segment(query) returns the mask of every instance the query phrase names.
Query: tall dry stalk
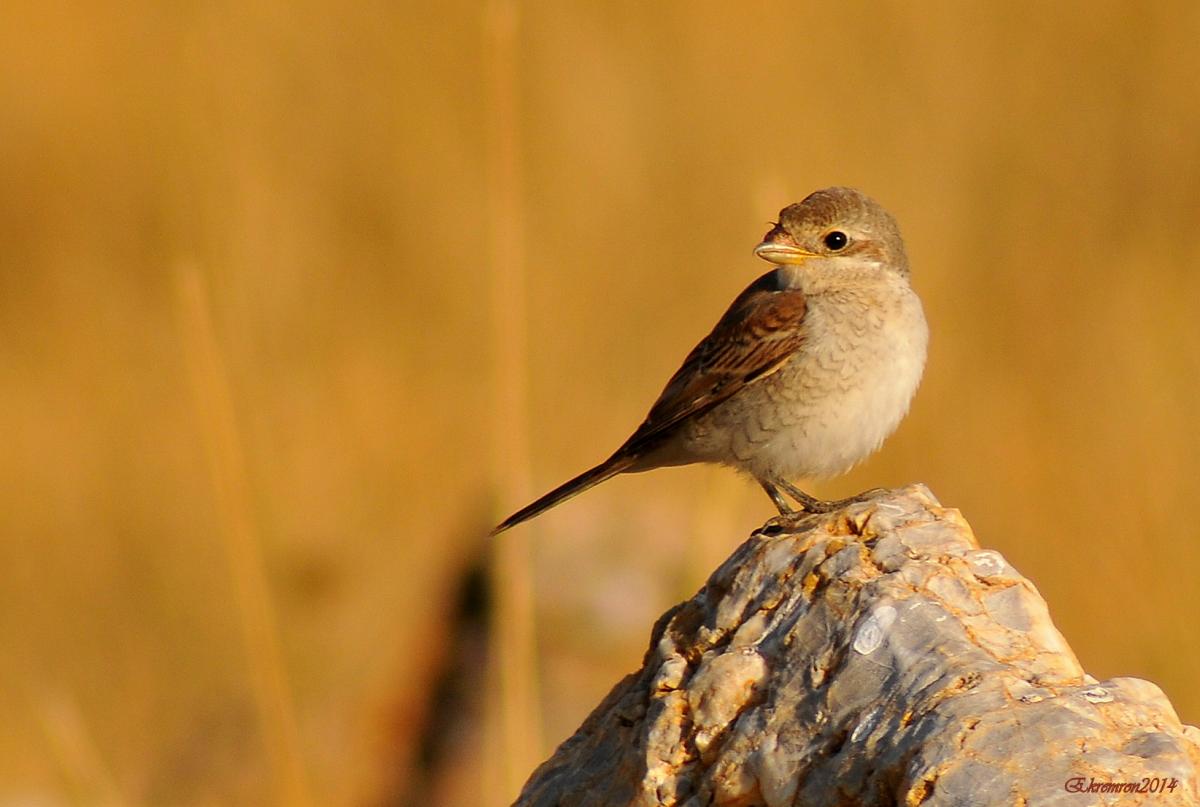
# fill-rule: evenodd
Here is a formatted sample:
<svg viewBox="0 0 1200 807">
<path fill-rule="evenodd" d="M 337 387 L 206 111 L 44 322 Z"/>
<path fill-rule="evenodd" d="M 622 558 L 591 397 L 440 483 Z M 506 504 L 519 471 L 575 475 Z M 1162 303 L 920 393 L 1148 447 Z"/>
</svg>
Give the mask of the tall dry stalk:
<svg viewBox="0 0 1200 807">
<path fill-rule="evenodd" d="M 86 803 L 95 807 L 116 807 L 130 803 L 120 791 L 116 778 L 94 738 L 85 716 L 71 693 L 57 690 L 45 690 L 34 699 L 50 753 L 50 761 L 58 770 L 69 800 L 73 803 Z"/>
<path fill-rule="evenodd" d="M 251 494 L 227 370 L 216 339 L 207 290 L 199 267 L 188 263 L 178 270 L 178 300 L 182 339 L 210 467 L 220 531 L 230 565 L 255 703 L 278 804 L 303 807 L 313 804 L 304 770 L 293 699 L 278 640 L 277 620 L 266 579 L 258 531 L 252 515 Z"/>
<path fill-rule="evenodd" d="M 492 481 L 503 502 L 525 501 L 531 493 L 528 444 L 526 292 L 520 145 L 520 99 L 517 60 L 518 5 L 514 0 L 489 0 L 483 18 L 487 189 L 492 337 Z M 541 756 L 541 747 L 533 584 L 528 529 L 506 534 L 493 545 L 493 608 L 491 691 L 484 786 L 485 802 L 508 804 Z"/>
</svg>

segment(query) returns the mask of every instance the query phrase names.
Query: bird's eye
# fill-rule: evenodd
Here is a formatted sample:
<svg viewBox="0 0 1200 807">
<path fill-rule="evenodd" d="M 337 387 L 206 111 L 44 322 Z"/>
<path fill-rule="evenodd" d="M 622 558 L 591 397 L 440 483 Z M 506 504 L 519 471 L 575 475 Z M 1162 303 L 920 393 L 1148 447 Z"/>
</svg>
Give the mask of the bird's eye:
<svg viewBox="0 0 1200 807">
<path fill-rule="evenodd" d="M 823 240 L 826 247 L 832 251 L 836 251 L 840 250 L 846 246 L 849 240 L 845 233 L 838 231 L 832 231 L 825 235 Z"/>
</svg>

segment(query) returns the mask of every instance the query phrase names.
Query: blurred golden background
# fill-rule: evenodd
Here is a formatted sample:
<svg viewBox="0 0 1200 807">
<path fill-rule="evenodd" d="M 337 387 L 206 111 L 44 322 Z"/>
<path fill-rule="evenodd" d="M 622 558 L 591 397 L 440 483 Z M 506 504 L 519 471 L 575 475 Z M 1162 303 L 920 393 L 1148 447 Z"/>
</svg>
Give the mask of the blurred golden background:
<svg viewBox="0 0 1200 807">
<path fill-rule="evenodd" d="M 1040 587 L 1059 626 L 1094 676 L 1143 676 L 1162 686 L 1187 722 L 1200 722 L 1200 528 L 1188 508 L 1200 498 L 1200 337 L 1200 6 L 1191 0 L 1150 3 L 542 3 L 135 3 L 6 4 L 0 12 L 0 313 L 3 554 L 0 565 L 0 805 L 487 805 L 508 803 L 531 770 L 640 659 L 652 624 L 773 510 L 758 488 L 722 469 L 677 469 L 615 480 L 488 546 L 482 535 L 497 518 L 607 455 L 640 420 L 670 374 L 738 291 L 767 267 L 749 254 L 779 208 L 826 184 L 854 184 L 881 200 L 901 222 L 933 334 L 929 366 L 911 415 L 881 453 L 848 477 L 813 488 L 823 496 L 922 480 Z"/>
</svg>

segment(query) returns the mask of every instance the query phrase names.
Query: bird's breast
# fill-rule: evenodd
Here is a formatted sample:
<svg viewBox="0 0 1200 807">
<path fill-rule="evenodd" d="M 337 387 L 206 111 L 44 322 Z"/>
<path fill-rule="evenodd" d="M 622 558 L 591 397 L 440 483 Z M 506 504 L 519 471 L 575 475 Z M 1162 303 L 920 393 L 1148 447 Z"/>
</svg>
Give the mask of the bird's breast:
<svg viewBox="0 0 1200 807">
<path fill-rule="evenodd" d="M 805 343 L 777 372 L 749 386 L 695 422 L 684 438 L 701 458 L 736 466 L 761 479 L 826 477 L 841 474 L 877 450 L 907 412 L 923 371 L 929 335 L 919 299 L 905 282 L 876 289 L 843 289 L 810 296 L 805 322 Z"/>
</svg>

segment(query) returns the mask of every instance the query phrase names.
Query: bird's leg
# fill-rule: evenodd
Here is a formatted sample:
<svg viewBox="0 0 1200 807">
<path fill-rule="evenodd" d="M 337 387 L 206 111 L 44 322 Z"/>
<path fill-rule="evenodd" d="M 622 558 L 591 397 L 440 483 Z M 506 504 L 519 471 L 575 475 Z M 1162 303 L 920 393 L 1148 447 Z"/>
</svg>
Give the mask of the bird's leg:
<svg viewBox="0 0 1200 807">
<path fill-rule="evenodd" d="M 790 516 L 795 515 L 795 511 L 781 494 L 775 485 L 767 481 L 759 480 L 760 484 L 767 494 L 772 500 L 778 509 L 781 516 Z"/>
<path fill-rule="evenodd" d="M 794 529 L 798 519 L 805 514 L 793 509 L 774 483 L 759 479 L 759 483 L 775 504 L 779 511 L 779 515 L 768 520 L 756 533 L 768 536 L 774 536 Z"/>
<path fill-rule="evenodd" d="M 828 503 L 814 497 L 806 493 L 785 480 L 777 480 L 776 484 L 781 488 L 790 496 L 800 503 L 804 510 L 811 513 L 819 513 L 828 512 L 831 508 Z"/>
</svg>

